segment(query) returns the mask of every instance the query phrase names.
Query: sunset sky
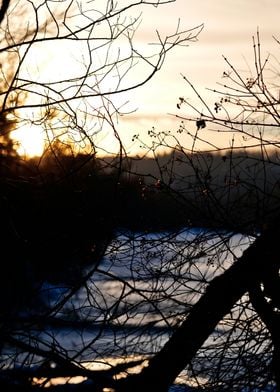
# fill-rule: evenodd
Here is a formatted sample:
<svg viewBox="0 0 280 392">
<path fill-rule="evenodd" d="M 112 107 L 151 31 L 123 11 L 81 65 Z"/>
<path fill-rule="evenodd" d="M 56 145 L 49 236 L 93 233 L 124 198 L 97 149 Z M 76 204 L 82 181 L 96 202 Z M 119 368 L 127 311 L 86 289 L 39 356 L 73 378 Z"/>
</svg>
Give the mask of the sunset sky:
<svg viewBox="0 0 280 392">
<path fill-rule="evenodd" d="M 201 95 L 206 97 L 210 105 L 214 104 L 216 97 L 210 95 L 207 88 L 216 88 L 216 82 L 220 82 L 223 72 L 228 69 L 222 57 L 226 56 L 237 69 L 247 71 L 254 67 L 252 41 L 252 37 L 259 28 L 264 59 L 269 52 L 276 56 L 280 56 L 280 46 L 274 41 L 273 36 L 280 39 L 279 20 L 280 14 L 280 2 L 276 0 L 179 0 L 158 7 L 148 6 L 142 6 L 135 10 L 133 16 L 142 12 L 142 21 L 135 37 L 135 44 L 144 47 L 157 41 L 157 30 L 162 37 L 175 33 L 179 18 L 182 30 L 205 24 L 196 42 L 190 42 L 188 47 L 177 47 L 169 53 L 161 70 L 144 86 L 122 97 L 116 98 L 129 103 L 124 108 L 124 112 L 133 112 L 120 118 L 116 128 L 128 153 L 139 153 L 139 140 L 132 141 L 134 134 L 139 134 L 144 141 L 148 141 L 147 133 L 153 126 L 158 131 L 177 131 L 181 120 L 174 118 L 175 114 L 184 115 L 184 108 L 179 111 L 176 106 L 179 97 L 183 97 L 191 102 L 195 99 L 194 94 L 183 79 L 181 74 L 187 77 L 195 86 Z M 48 74 L 63 78 L 74 65 L 67 57 L 68 49 L 67 47 L 55 54 L 55 48 L 53 44 L 48 50 L 33 52 L 33 57 L 28 66 L 28 74 L 35 78 L 39 62 L 46 64 L 44 77 L 40 67 L 40 78 L 44 80 Z M 108 152 L 115 152 L 118 148 L 118 142 L 111 134 L 105 132 L 100 138 L 100 142 Z M 35 128 L 28 127 L 29 136 L 26 140 L 29 145 L 33 143 L 34 151 L 36 151 L 35 143 L 39 143 Z M 223 139 L 222 144 L 228 145 L 228 139 Z M 22 128 L 17 135 L 23 135 Z M 80 66 L 79 60 L 74 66 Z M 190 143 L 186 139 L 181 143 Z M 93 2 L 96 7 L 99 2 Z"/>
<path fill-rule="evenodd" d="M 143 134 L 154 125 L 157 130 L 168 130 L 177 129 L 180 121 L 169 114 L 185 114 L 175 108 L 179 95 L 192 100 L 193 94 L 183 80 L 181 73 L 188 77 L 198 89 L 202 95 L 208 96 L 207 88 L 216 88 L 216 82 L 221 82 L 222 72 L 228 69 L 222 57 L 226 56 L 238 69 L 248 71 L 248 67 L 254 67 L 253 58 L 252 37 L 259 28 L 264 58 L 269 51 L 276 56 L 280 56 L 280 47 L 271 36 L 280 37 L 279 23 L 280 13 L 280 2 L 276 0 L 197 0 L 193 1 L 183 0 L 178 0 L 174 3 L 153 9 L 149 8 L 143 14 L 143 20 L 139 30 L 145 40 L 155 37 L 153 30 L 157 29 L 163 34 L 172 32 L 175 28 L 179 17 L 183 28 L 190 28 L 203 23 L 204 27 L 197 42 L 190 43 L 189 47 L 177 49 L 167 57 L 166 62 L 159 74 L 145 86 L 132 94 L 131 103 L 139 109 L 136 113 L 127 117 L 125 123 L 129 123 L 126 135 L 137 133 Z M 214 103 L 216 98 L 212 96 L 208 99 Z M 130 148 L 129 137 L 124 137 Z"/>
</svg>

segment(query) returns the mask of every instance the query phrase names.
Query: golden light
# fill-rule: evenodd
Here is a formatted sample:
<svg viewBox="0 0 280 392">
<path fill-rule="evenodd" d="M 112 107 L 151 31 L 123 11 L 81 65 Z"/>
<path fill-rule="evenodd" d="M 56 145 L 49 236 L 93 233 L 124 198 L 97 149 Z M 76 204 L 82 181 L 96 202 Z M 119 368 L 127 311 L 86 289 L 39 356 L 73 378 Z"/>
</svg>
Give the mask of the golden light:
<svg viewBox="0 0 280 392">
<path fill-rule="evenodd" d="M 33 125 L 23 125 L 11 133 L 11 139 L 15 142 L 15 146 L 16 150 L 19 155 L 31 158 L 32 157 L 40 156 L 43 154 L 45 146 L 45 131 L 42 127 Z"/>
</svg>

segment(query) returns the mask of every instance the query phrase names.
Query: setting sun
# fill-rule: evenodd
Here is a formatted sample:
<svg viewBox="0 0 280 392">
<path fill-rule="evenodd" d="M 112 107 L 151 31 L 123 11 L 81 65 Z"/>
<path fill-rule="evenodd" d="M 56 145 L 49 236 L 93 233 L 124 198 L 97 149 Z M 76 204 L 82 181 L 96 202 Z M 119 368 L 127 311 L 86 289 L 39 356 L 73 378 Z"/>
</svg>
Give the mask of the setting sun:
<svg viewBox="0 0 280 392">
<path fill-rule="evenodd" d="M 44 136 L 44 130 L 37 126 L 32 125 L 28 126 L 26 125 L 19 128 L 11 133 L 11 137 L 14 141 L 16 146 L 16 150 L 19 155 L 29 157 L 41 156 L 44 150 L 45 143 Z"/>
</svg>

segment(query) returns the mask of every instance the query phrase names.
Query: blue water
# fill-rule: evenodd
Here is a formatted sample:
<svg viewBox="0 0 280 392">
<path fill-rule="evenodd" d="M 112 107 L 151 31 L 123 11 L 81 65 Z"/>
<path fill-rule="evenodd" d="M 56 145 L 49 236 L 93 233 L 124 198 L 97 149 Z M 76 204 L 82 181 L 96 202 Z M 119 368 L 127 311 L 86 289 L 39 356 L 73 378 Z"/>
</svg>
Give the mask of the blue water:
<svg viewBox="0 0 280 392">
<path fill-rule="evenodd" d="M 41 295 L 45 307 L 50 309 L 55 306 L 55 311 L 49 315 L 63 322 L 59 325 L 50 323 L 47 327 L 35 327 L 27 338 L 28 342 L 45 349 L 54 344 L 60 351 L 80 362 L 86 363 L 100 361 L 111 363 L 117 358 L 132 358 L 136 357 L 147 358 L 160 350 L 171 334 L 175 325 L 180 322 L 203 293 L 209 282 L 230 266 L 255 239 L 247 236 L 220 230 L 216 231 L 199 228 L 187 228 L 174 233 L 167 232 L 153 233 L 137 233 L 120 230 L 108 248 L 102 262 L 97 266 L 92 266 L 87 269 L 88 278 L 85 285 L 70 295 L 71 291 L 67 286 L 50 285 L 47 281 L 41 288 Z M 231 327 L 220 324 L 206 343 L 210 346 L 220 339 L 225 339 Z M 170 392 L 192 391 L 182 384 L 170 387 Z M 14 358 L 8 349 L 5 366 L 13 363 Z M 17 363 L 26 361 L 26 353 L 17 353 Z M 193 377 L 187 372 L 183 378 L 190 386 Z M 39 356 L 28 357 L 28 364 L 37 363 Z M 206 377 L 205 372 L 198 371 L 197 381 Z M 234 334 L 242 337 L 242 331 L 237 327 Z M 77 328 L 73 329 L 72 324 L 75 320 Z M 239 313 L 242 304 L 234 311 Z M 271 387 L 262 391 L 272 391 Z M 244 389 L 239 392 L 252 392 Z M 246 315 L 252 317 L 252 312 Z"/>
</svg>

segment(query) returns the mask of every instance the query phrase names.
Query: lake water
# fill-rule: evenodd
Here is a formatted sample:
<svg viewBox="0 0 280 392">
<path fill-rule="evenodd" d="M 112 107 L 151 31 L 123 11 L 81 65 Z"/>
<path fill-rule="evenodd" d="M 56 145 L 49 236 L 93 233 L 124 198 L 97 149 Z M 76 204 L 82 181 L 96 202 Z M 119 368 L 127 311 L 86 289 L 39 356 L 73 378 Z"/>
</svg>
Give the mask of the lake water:
<svg viewBox="0 0 280 392">
<path fill-rule="evenodd" d="M 53 346 L 60 352 L 73 360 L 92 368 L 106 367 L 124 359 L 147 358 L 159 350 L 168 339 L 175 325 L 182 320 L 204 291 L 209 281 L 229 267 L 255 239 L 244 235 L 196 228 L 186 228 L 173 233 L 168 232 L 154 233 L 134 233 L 120 230 L 108 248 L 102 261 L 98 265 L 88 268 L 86 283 L 79 289 L 72 290 L 61 285 L 56 286 L 45 283 L 41 289 L 41 296 L 47 309 L 56 309 L 50 313 L 48 326 L 35 324 L 29 330 L 29 334 L 25 337 L 20 330 L 17 337 L 43 349 L 48 349 Z M 217 361 L 217 356 L 211 358 L 211 348 L 206 359 L 203 349 L 200 355 L 203 361 L 198 361 L 196 365 L 196 378 L 188 372 L 183 373 L 178 380 L 192 384 L 203 383 L 208 380 L 207 374 L 209 363 L 212 368 Z M 215 348 L 218 341 L 227 338 L 235 318 L 233 313 L 230 320 L 223 320 L 208 340 L 206 346 Z M 18 363 L 33 364 L 38 360 L 39 356 L 19 352 L 17 358 Z M 7 367 L 15 360 L 8 348 L 4 360 Z M 240 317 L 240 310 L 246 301 L 246 297 L 233 311 Z M 253 313 L 249 308 L 240 319 L 253 318 Z M 241 325 L 236 325 L 234 334 L 242 337 Z"/>
</svg>

